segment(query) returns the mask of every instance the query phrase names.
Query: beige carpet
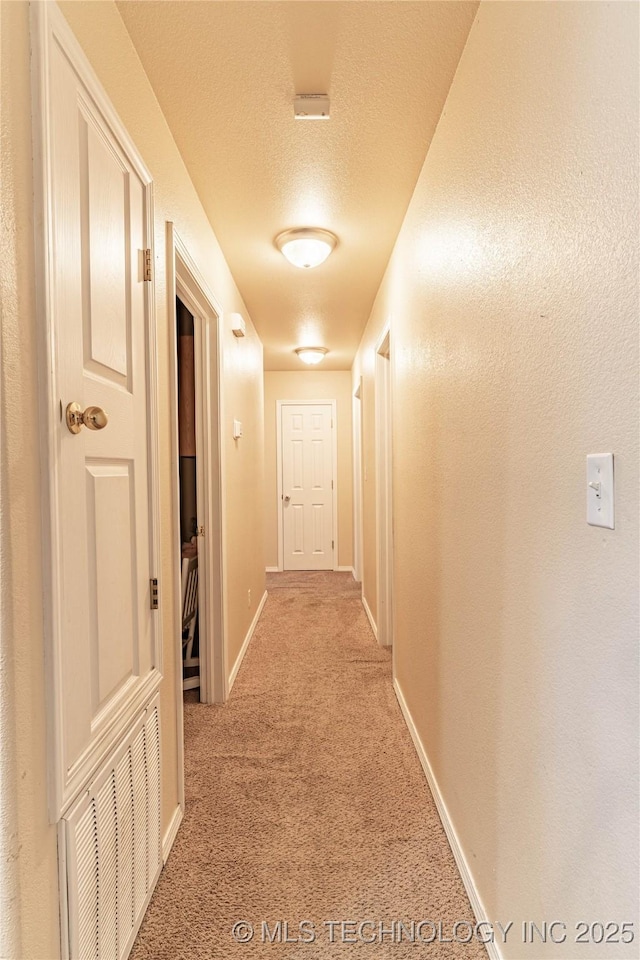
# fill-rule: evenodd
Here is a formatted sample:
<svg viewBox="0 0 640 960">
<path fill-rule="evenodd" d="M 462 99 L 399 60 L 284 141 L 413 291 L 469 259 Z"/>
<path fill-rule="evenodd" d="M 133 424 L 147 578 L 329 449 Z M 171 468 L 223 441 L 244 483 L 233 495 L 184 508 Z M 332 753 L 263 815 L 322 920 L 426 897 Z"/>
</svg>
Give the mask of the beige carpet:
<svg viewBox="0 0 640 960">
<path fill-rule="evenodd" d="M 376 646 L 360 602 L 359 589 L 348 573 L 269 574 L 269 599 L 226 706 L 209 708 L 193 701 L 185 703 L 186 815 L 132 952 L 133 960 L 214 960 L 265 957 L 312 960 L 346 954 L 378 958 L 487 958 L 477 939 L 468 944 L 446 943 L 457 920 L 473 921 L 473 915 L 391 685 L 391 653 Z M 442 934 L 423 924 L 419 935 L 432 943 L 409 943 L 410 921 L 442 922 Z M 255 931 L 250 943 L 235 943 L 231 929 L 237 921 L 250 921 Z M 276 921 L 288 922 L 288 940 L 298 937 L 307 942 L 278 943 L 287 933 Z M 326 921 L 356 921 L 352 924 L 329 926 Z M 403 920 L 406 933 L 391 924 Z"/>
</svg>

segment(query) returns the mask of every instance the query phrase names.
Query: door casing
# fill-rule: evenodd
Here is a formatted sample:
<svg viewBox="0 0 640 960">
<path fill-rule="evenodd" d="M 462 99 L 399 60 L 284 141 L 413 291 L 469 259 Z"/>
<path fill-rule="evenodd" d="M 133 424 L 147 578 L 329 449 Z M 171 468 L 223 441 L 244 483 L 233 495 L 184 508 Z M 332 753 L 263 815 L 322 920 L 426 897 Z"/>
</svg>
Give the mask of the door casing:
<svg viewBox="0 0 640 960">
<path fill-rule="evenodd" d="M 353 529 L 354 533 L 353 554 L 353 573 L 355 581 L 362 583 L 363 577 L 362 567 L 363 563 L 363 543 L 362 530 L 363 526 L 362 507 L 362 377 L 353 395 L 353 482 L 354 486 L 353 505 Z"/>
<path fill-rule="evenodd" d="M 390 326 L 386 325 L 378 341 L 375 353 L 375 418 L 376 520 L 377 637 L 380 645 L 389 647 L 393 642 L 393 509 L 392 486 L 392 428 L 391 421 L 392 399 L 392 375 Z"/>
<path fill-rule="evenodd" d="M 199 538 L 200 700 L 204 703 L 223 703 L 228 695 L 225 630 L 227 620 L 223 565 L 225 537 L 224 497 L 223 393 L 222 386 L 223 316 L 222 309 L 207 285 L 172 223 L 167 222 L 167 307 L 170 324 L 170 361 L 172 477 L 172 554 L 175 560 L 175 575 L 173 579 L 175 648 L 177 652 L 176 669 L 176 693 L 179 718 L 179 765 L 183 772 L 183 724 L 182 665 L 180 645 L 177 641 L 181 631 L 181 578 L 179 558 L 181 554 L 179 477 L 177 333 L 175 319 L 175 300 L 178 295 L 194 316 L 195 356 L 196 456 L 198 520 L 204 527 L 204 536 Z"/>
</svg>

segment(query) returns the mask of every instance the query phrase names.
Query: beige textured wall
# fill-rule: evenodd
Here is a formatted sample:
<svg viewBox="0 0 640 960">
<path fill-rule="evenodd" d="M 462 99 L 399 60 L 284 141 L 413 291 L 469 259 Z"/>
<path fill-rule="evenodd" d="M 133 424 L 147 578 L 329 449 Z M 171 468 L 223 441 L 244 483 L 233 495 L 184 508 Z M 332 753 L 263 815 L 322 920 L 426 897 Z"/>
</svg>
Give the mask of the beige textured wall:
<svg viewBox="0 0 640 960">
<path fill-rule="evenodd" d="M 266 371 L 264 375 L 265 417 L 265 500 L 266 566 L 277 566 L 277 468 L 276 445 L 276 400 L 336 400 L 338 462 L 337 466 L 338 488 L 338 565 L 351 567 L 353 563 L 353 463 L 351 375 L 349 371 L 328 371 L 304 370 L 298 372 Z"/>
<path fill-rule="evenodd" d="M 372 342 L 385 319 L 392 318 L 394 383 L 395 669 L 489 917 L 505 921 L 559 919 L 569 924 L 567 944 L 524 947 L 517 932 L 504 950 L 505 958 L 637 958 L 638 945 L 576 945 L 575 922 L 638 919 L 638 6 L 597 3 L 482 3 L 373 311 L 354 373 L 364 372 L 366 412 L 371 415 Z M 616 456 L 616 530 L 586 525 L 585 456 L 610 449 Z M 376 533 L 366 512 L 366 595 L 370 592 Z M 371 429 L 364 431 L 369 478 L 373 477 Z"/>
<path fill-rule="evenodd" d="M 3 639 L 2 662 L 13 671 L 18 711 L 13 721 L 18 748 L 13 768 L 18 785 L 21 892 L 21 944 L 15 956 L 52 959 L 59 954 L 56 831 L 46 824 L 45 737 L 41 585 L 38 557 L 40 552 L 36 358 L 33 277 L 33 234 L 28 5 L 20 1 L 0 4 L 2 23 L 2 254 L 0 272 L 2 287 L 2 403 Z M 195 191 L 118 12 L 113 2 L 73 2 L 60 5 L 154 178 L 155 198 L 156 290 L 159 363 L 161 444 L 162 562 L 160 582 L 168 584 L 173 573 L 170 540 L 170 486 L 168 358 L 165 221 L 172 220 L 208 284 L 225 311 L 242 311 L 247 319 L 247 337 L 239 342 L 227 329 L 224 338 L 227 565 L 226 578 L 229 640 L 228 663 L 231 668 L 264 592 L 264 559 L 261 552 L 247 551 L 243 544 L 263 542 L 263 408 L 262 349 Z M 177 805 L 175 687 L 171 590 L 163 591 L 164 673 L 161 695 L 163 734 L 163 831 Z M 240 445 L 233 442 L 231 426 L 234 416 L 243 420 L 245 434 Z M 247 589 L 252 593 L 251 607 L 247 605 Z M 3 735 L 12 736 L 3 721 Z"/>
</svg>

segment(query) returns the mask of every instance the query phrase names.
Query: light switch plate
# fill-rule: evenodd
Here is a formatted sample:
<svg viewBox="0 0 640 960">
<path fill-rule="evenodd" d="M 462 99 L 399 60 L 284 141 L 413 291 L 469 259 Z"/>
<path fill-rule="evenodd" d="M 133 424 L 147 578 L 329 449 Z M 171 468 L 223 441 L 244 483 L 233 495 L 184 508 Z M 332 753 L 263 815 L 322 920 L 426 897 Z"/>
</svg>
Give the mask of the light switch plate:
<svg viewBox="0 0 640 960">
<path fill-rule="evenodd" d="M 238 439 L 242 437 L 242 422 L 234 418 L 233 425 L 233 438 Z"/>
<path fill-rule="evenodd" d="M 613 456 L 612 452 L 603 454 L 593 454 L 587 456 L 587 524 L 614 529 L 614 477 Z"/>
</svg>

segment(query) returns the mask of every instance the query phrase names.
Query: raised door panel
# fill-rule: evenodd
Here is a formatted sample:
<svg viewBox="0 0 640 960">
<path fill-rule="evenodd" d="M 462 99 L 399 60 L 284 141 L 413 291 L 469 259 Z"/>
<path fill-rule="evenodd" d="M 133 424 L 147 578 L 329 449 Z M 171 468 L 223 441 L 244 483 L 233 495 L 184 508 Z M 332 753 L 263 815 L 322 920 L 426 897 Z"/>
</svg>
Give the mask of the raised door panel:
<svg viewBox="0 0 640 960">
<path fill-rule="evenodd" d="M 138 645 L 136 604 L 134 574 L 135 564 L 132 548 L 135 543 L 135 516 L 133 500 L 132 463 L 87 464 L 87 489 L 89 562 L 88 566 L 89 594 L 91 600 L 89 626 L 92 679 L 92 723 L 131 676 L 138 674 L 137 649 Z"/>
<path fill-rule="evenodd" d="M 311 505 L 312 528 L 312 542 L 310 546 L 310 552 L 316 556 L 328 553 L 326 537 L 325 506 L 323 503 L 315 503 Z"/>
<path fill-rule="evenodd" d="M 85 369 L 90 369 L 125 387 L 131 367 L 130 322 L 130 277 L 129 172 L 86 108 L 82 108 L 79 123 L 83 268 Z"/>
</svg>

